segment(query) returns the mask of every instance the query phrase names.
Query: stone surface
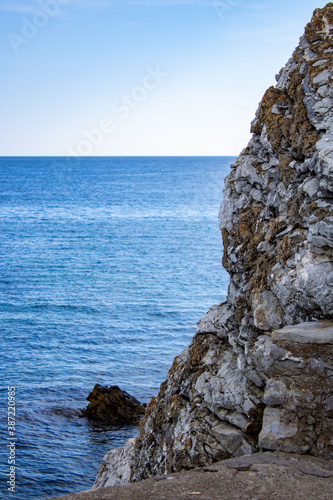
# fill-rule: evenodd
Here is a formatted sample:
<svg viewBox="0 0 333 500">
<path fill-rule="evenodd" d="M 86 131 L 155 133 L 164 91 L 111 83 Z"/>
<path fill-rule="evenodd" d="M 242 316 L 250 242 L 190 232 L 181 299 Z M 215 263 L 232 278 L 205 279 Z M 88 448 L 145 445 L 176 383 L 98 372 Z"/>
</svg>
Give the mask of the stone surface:
<svg viewBox="0 0 333 500">
<path fill-rule="evenodd" d="M 178 500 L 198 498 L 204 500 L 253 500 L 274 498 L 286 500 L 328 500 L 332 499 L 333 481 L 333 470 L 332 463 L 305 455 L 289 455 L 277 452 L 273 453 L 267 452 L 224 461 L 217 463 L 212 466 L 174 474 L 170 474 L 123 486 L 110 487 L 57 497 L 62 500 Z M 54 497 L 45 500 L 55 500 Z"/>
<path fill-rule="evenodd" d="M 221 338 L 225 337 L 226 333 L 224 327 L 225 324 L 229 319 L 232 315 L 230 308 L 226 307 L 226 303 L 223 303 L 219 305 L 213 305 L 203 318 L 197 323 L 197 333 L 205 334 L 208 333 L 213 333 Z"/>
<path fill-rule="evenodd" d="M 330 321 L 320 321 L 316 322 L 310 322 L 297 325 L 287 326 L 279 330 L 274 331 L 271 338 L 275 341 L 281 340 L 305 344 L 333 344 L 333 323 Z"/>
<path fill-rule="evenodd" d="M 283 405 L 286 401 L 288 397 L 288 389 L 286 384 L 283 380 L 279 380 L 269 379 L 266 384 L 263 401 L 266 405 L 270 406 L 274 406 Z"/>
<path fill-rule="evenodd" d="M 87 399 L 90 403 L 85 411 L 83 411 L 82 416 L 86 417 L 90 420 L 100 423 L 112 425 L 126 425 L 139 423 L 140 419 L 145 412 L 146 405 L 141 404 L 138 400 L 116 386 L 109 387 L 103 387 L 98 384 L 96 384 L 93 390 L 89 395 Z"/>
<path fill-rule="evenodd" d="M 135 438 L 128 440 L 124 448 L 119 448 L 111 450 L 104 458 L 101 466 L 98 471 L 98 477 L 92 489 L 97 489 L 102 487 L 106 487 L 119 485 L 130 482 L 131 472 L 131 468 L 127 458 L 131 452 L 135 442 Z"/>
<path fill-rule="evenodd" d="M 124 477 L 124 481 L 135 481 L 197 467 L 207 467 L 220 460 L 258 452 L 263 449 L 312 454 L 319 457 L 333 458 L 333 352 L 331 325 L 313 322 L 333 321 L 333 88 L 332 83 L 333 61 L 333 2 L 322 9 L 317 9 L 292 57 L 278 75 L 276 86 L 267 89 L 252 124 L 252 139 L 236 161 L 225 181 L 220 217 L 224 251 L 223 264 L 231 276 L 227 301 L 211 309 L 198 324 L 197 333 L 188 348 L 176 358 L 156 398 L 151 401 L 140 424 L 139 437 L 122 451 L 109 456 L 98 475 L 96 487 L 103 482 Z"/>
</svg>

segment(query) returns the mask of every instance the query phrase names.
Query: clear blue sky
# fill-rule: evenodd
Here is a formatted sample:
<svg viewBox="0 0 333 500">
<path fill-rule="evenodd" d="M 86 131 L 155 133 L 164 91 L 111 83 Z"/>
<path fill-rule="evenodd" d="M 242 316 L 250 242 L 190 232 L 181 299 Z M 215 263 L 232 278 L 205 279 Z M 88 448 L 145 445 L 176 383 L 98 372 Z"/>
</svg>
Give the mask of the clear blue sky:
<svg viewBox="0 0 333 500">
<path fill-rule="evenodd" d="M 317 0 L 137 0 L 0 0 L 1 68 L 1 104 L 0 155 L 64 155 L 69 154 L 94 155 L 237 155 L 248 141 L 250 124 L 265 89 L 275 83 L 275 75 L 288 60 L 315 8 L 323 6 L 328 2 Z"/>
</svg>

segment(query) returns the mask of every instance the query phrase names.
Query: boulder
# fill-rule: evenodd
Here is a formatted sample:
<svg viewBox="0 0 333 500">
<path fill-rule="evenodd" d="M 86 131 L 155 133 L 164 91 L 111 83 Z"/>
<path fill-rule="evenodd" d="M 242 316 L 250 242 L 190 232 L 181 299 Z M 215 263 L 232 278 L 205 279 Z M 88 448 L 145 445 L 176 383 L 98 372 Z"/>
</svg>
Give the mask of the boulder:
<svg viewBox="0 0 333 500">
<path fill-rule="evenodd" d="M 89 395 L 87 399 L 90 402 L 87 408 L 82 415 L 95 422 L 111 425 L 123 425 L 138 424 L 145 411 L 146 405 L 142 404 L 135 398 L 126 392 L 121 390 L 118 386 L 106 387 L 96 384 L 93 390 Z"/>
</svg>

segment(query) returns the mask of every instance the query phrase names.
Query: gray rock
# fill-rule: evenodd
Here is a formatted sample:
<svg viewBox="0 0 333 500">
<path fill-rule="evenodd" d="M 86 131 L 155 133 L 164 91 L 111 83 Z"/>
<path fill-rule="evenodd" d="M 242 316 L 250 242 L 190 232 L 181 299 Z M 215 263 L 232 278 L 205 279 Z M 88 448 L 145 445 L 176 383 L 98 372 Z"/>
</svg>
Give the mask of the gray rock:
<svg viewBox="0 0 333 500">
<path fill-rule="evenodd" d="M 307 181 L 306 181 L 303 186 L 303 190 L 312 198 L 317 195 L 319 188 L 319 181 L 316 179 L 311 179 Z"/>
<path fill-rule="evenodd" d="M 234 426 L 227 423 L 222 423 L 217 426 L 213 428 L 213 433 L 216 437 L 221 443 L 228 453 L 233 456 L 241 456 L 247 454 L 251 454 L 252 450 L 251 446 L 244 441 L 243 434 L 239 429 Z"/>
<path fill-rule="evenodd" d="M 313 67 L 315 67 L 323 65 L 323 64 L 327 63 L 327 59 L 322 59 L 318 61 L 316 61 L 313 65 Z"/>
<path fill-rule="evenodd" d="M 272 335 L 272 341 L 286 341 L 304 344 L 333 344 L 333 323 L 330 321 L 319 321 L 317 322 L 310 322 L 292 326 L 287 326 L 279 330 L 274 331 Z"/>
<path fill-rule="evenodd" d="M 281 315 L 281 309 L 279 305 L 278 301 L 275 295 L 268 291 L 265 291 L 261 293 L 255 293 L 253 298 L 252 305 L 254 324 L 258 329 L 266 331 L 278 328 L 282 324 Z"/>
<path fill-rule="evenodd" d="M 225 325 L 233 314 L 230 307 L 226 302 L 222 304 L 212 306 L 208 312 L 205 315 L 197 324 L 197 333 L 203 334 L 208 333 L 212 333 L 216 334 L 219 338 L 227 338 L 227 333 L 225 327 Z"/>
<path fill-rule="evenodd" d="M 288 394 L 287 386 L 283 380 L 277 380 L 272 379 L 268 380 L 265 388 L 264 397 L 263 401 L 266 405 L 271 406 L 283 405 L 286 401 Z"/>
<path fill-rule="evenodd" d="M 263 425 L 262 429 L 259 435 L 259 447 L 265 450 L 292 452 L 296 452 L 296 449 L 299 447 L 297 437 L 299 429 L 297 421 L 292 422 L 284 420 L 284 414 L 283 410 L 275 408 L 266 408 L 264 412 Z M 297 451 L 302 453 L 302 449 Z"/>
<path fill-rule="evenodd" d="M 333 241 L 333 224 L 328 224 L 324 222 L 322 222 L 318 224 L 318 232 L 325 237 L 330 240 Z"/>
<path fill-rule="evenodd" d="M 328 247 L 326 246 L 333 248 L 333 241 L 322 236 L 312 236 L 312 238 L 311 242 L 312 242 L 314 246 L 321 248 L 324 247 Z"/>
<path fill-rule="evenodd" d="M 131 473 L 131 463 L 130 459 L 133 455 L 135 440 L 134 438 L 128 440 L 124 448 L 119 448 L 111 450 L 104 458 L 102 464 L 98 470 L 96 480 L 91 490 L 128 483 L 130 481 Z"/>
</svg>

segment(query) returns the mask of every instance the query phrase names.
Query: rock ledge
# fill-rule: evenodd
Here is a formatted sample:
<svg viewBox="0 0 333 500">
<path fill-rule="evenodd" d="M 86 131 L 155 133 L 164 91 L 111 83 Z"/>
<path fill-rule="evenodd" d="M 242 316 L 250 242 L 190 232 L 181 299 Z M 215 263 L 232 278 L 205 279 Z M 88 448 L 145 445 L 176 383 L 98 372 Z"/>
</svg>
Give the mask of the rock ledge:
<svg viewBox="0 0 333 500">
<path fill-rule="evenodd" d="M 330 321 L 320 321 L 314 322 L 303 323 L 299 325 L 287 326 L 282 329 L 274 331 L 272 335 L 272 340 L 275 341 L 282 340 L 305 344 L 329 344 L 333 345 L 333 323 Z"/>
</svg>

